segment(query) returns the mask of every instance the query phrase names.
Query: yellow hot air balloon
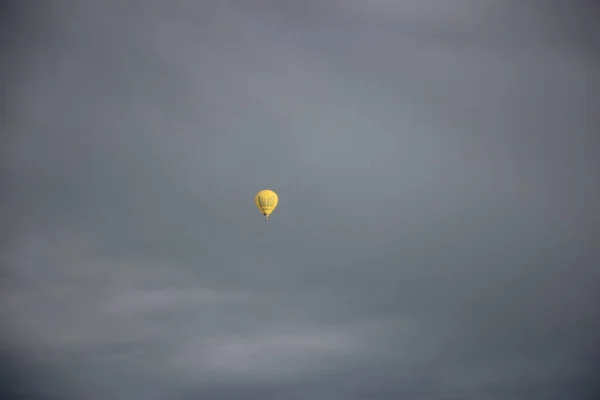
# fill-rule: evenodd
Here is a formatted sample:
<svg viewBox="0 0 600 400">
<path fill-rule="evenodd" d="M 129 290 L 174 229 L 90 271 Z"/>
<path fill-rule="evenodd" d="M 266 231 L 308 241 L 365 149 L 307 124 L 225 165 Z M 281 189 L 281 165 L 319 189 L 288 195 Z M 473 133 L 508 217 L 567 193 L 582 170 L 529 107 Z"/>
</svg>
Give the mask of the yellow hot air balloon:
<svg viewBox="0 0 600 400">
<path fill-rule="evenodd" d="M 264 215 L 266 220 L 268 220 L 270 215 L 274 210 L 277 206 L 278 202 L 278 195 L 274 191 L 270 190 L 261 190 L 256 194 L 255 199 L 255 203 L 260 212 Z"/>
</svg>

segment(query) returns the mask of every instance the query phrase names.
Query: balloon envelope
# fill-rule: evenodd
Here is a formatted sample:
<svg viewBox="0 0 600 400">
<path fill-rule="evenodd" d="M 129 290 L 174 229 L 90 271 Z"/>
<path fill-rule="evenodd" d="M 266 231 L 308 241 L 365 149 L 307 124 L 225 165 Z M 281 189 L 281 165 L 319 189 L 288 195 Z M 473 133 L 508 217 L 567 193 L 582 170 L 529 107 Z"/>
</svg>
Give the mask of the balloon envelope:
<svg viewBox="0 0 600 400">
<path fill-rule="evenodd" d="M 261 190 L 256 194 L 255 199 L 255 203 L 260 212 L 264 215 L 267 220 L 271 214 L 277 206 L 278 202 L 278 195 L 274 191 L 270 190 Z"/>
</svg>

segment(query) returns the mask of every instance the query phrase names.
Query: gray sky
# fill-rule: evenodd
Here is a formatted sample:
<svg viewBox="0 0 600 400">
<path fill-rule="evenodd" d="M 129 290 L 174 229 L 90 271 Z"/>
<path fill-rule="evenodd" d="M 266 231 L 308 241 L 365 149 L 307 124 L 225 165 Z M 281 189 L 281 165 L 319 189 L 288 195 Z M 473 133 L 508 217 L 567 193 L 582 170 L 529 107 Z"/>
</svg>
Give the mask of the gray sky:
<svg viewBox="0 0 600 400">
<path fill-rule="evenodd" d="M 163 399 L 360 400 L 582 399 L 591 396 L 600 338 L 600 258 L 598 240 L 600 92 L 600 41 L 596 10 L 578 1 L 529 2 L 521 0 L 331 0 L 327 1 L 57 0 L 50 2 L 20 2 L 5 10 L 2 125 L 1 282 L 2 353 L 17 385 L 37 398 L 143 400 Z M 266 187 L 279 192 L 279 207 L 267 223 L 252 203 L 255 192 Z"/>
</svg>

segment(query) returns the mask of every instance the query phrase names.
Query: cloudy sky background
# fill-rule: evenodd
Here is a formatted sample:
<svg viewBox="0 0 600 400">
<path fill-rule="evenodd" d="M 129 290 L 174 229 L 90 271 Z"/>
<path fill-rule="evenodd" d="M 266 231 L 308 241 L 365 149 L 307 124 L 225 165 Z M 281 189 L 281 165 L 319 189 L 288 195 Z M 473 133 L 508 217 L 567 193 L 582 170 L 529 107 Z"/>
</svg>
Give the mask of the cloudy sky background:
<svg viewBox="0 0 600 400">
<path fill-rule="evenodd" d="M 467 0 L 331 0 L 327 1 L 59 0 L 4 3 L 1 171 L 1 342 L 6 391 L 19 391 L 37 399 L 177 399 L 360 400 L 583 399 L 592 396 L 600 345 L 600 249 L 598 242 L 600 91 L 598 10 L 581 1 Z M 263 187 L 278 191 L 281 203 L 268 223 L 255 208 L 252 196 Z"/>
</svg>

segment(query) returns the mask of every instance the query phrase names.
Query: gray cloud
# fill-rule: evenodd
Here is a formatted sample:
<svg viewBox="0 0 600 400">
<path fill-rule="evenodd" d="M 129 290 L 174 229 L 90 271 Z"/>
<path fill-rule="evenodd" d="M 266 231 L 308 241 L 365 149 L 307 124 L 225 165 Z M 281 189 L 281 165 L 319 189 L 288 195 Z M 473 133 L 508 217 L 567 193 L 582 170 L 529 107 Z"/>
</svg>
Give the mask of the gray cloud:
<svg viewBox="0 0 600 400">
<path fill-rule="evenodd" d="M 36 394 L 92 399 L 215 398 L 505 399 L 585 397 L 592 388 L 594 359 L 597 349 L 600 276 L 596 226 L 600 176 L 596 158 L 600 80 L 596 73 L 598 36 L 592 10 L 579 3 L 555 3 L 553 11 L 514 1 L 445 1 L 199 2 L 110 1 L 17 8 L 12 19 L 19 46 L 6 47 L 8 103 L 3 124 L 2 179 L 2 265 L 2 342 Z M 267 224 L 256 211 L 251 198 L 261 187 L 278 190 L 281 205 Z"/>
</svg>

